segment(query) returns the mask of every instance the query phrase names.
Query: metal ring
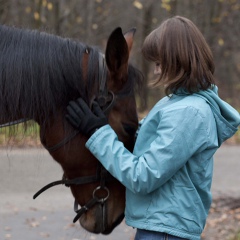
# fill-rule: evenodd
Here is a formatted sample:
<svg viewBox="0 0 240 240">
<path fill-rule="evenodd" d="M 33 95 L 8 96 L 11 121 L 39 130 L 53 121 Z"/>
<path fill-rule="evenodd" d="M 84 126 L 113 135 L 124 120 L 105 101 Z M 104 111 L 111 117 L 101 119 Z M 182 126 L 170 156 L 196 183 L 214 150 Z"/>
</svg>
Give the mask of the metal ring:
<svg viewBox="0 0 240 240">
<path fill-rule="evenodd" d="M 98 200 L 98 201 L 103 203 L 104 202 L 109 198 L 110 193 L 108 188 L 107 187 L 103 187 L 99 186 L 95 188 L 93 192 L 93 198 L 99 199 Z M 101 189 L 102 189 L 106 191 L 106 197 L 102 198 L 101 199 L 96 196 L 96 192 Z"/>
</svg>

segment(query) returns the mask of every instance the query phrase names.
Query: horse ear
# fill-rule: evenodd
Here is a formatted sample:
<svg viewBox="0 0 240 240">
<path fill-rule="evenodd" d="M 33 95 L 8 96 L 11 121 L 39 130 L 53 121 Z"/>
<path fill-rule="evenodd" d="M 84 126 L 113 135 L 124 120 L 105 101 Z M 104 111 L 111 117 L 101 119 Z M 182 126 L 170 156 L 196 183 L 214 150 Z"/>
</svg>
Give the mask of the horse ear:
<svg viewBox="0 0 240 240">
<path fill-rule="evenodd" d="M 127 43 L 129 52 L 129 54 L 132 48 L 133 40 L 134 35 L 136 31 L 136 28 L 133 28 L 131 29 L 127 32 L 124 34 L 125 39 Z"/>
<path fill-rule="evenodd" d="M 128 68 L 128 64 L 129 54 L 131 50 L 133 41 L 133 37 L 136 30 L 137 29 L 132 29 L 123 35 L 121 27 L 117 27 L 111 34 L 108 40 L 105 54 L 106 60 L 107 65 L 110 72 L 111 78 L 115 81 L 120 80 L 120 82 L 116 83 L 117 82 L 113 83 L 118 85 L 123 83 L 126 79 Z"/>
</svg>

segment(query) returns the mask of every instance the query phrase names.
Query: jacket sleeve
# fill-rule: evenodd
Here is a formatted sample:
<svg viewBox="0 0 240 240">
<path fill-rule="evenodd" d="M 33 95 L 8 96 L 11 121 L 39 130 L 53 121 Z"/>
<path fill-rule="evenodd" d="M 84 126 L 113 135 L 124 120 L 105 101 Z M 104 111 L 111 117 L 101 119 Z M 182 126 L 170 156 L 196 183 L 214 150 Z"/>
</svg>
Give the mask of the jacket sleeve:
<svg viewBox="0 0 240 240">
<path fill-rule="evenodd" d="M 117 136 L 112 128 L 108 125 L 101 128 L 87 141 L 86 146 L 108 171 L 126 187 L 133 192 L 137 192 L 143 194 L 151 192 L 158 188 L 171 178 L 192 156 L 207 147 L 208 139 L 208 133 L 206 125 L 206 121 L 198 112 L 198 110 L 191 107 L 184 107 L 180 109 L 169 110 L 162 113 L 157 130 L 156 138 L 151 143 L 148 149 L 140 156 L 136 156 L 130 152 L 124 147 L 123 143 L 119 141 Z"/>
</svg>

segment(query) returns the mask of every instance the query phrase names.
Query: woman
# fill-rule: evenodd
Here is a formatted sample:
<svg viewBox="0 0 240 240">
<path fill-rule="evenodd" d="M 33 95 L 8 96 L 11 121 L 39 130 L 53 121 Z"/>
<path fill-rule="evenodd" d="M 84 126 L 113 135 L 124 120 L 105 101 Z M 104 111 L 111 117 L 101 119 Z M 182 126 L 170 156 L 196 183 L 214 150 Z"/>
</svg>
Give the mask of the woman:
<svg viewBox="0 0 240 240">
<path fill-rule="evenodd" d="M 138 229 L 134 240 L 151 239 L 186 239 L 199 240 L 204 227 L 211 203 L 211 187 L 213 171 L 213 155 L 223 142 L 235 133 L 240 123 L 240 117 L 238 112 L 220 98 L 217 93 L 217 88 L 214 84 L 214 65 L 211 51 L 202 34 L 192 22 L 184 17 L 176 16 L 165 21 L 156 29 L 151 32 L 145 39 L 142 50 L 144 56 L 156 65 L 154 73 L 160 76 L 154 85 L 164 85 L 166 96 L 155 105 L 149 113 L 141 122 L 133 153 L 129 152 L 118 139 L 99 106 L 95 103 L 92 112 L 82 99 L 70 102 L 67 109 L 68 113 L 66 117 L 73 126 L 77 128 L 84 134 L 89 137 L 86 146 L 96 157 L 108 171 L 126 187 L 126 201 L 125 218 L 128 225 Z"/>
</svg>

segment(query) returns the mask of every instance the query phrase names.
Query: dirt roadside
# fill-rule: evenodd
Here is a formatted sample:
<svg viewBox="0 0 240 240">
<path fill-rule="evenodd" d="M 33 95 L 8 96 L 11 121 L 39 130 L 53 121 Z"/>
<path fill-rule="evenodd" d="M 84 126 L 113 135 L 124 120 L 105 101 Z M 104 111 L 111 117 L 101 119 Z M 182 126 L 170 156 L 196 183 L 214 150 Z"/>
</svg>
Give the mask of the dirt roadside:
<svg viewBox="0 0 240 240">
<path fill-rule="evenodd" d="M 229 145 L 227 144 L 220 148 L 222 149 L 216 154 L 216 159 L 214 173 L 215 171 L 213 182 L 213 201 L 207 221 L 206 226 L 202 235 L 202 240 L 240 240 L 240 236 L 236 237 L 237 234 L 240 230 L 240 162 L 240 146 L 234 145 Z M 19 146 L 19 148 L 31 149 L 33 147 L 32 144 L 27 145 L 25 141 L 24 145 Z M 35 149 L 37 144 L 33 144 Z M 41 148 L 40 144 L 38 143 L 39 148 Z"/>
<path fill-rule="evenodd" d="M 237 234 L 240 232 L 240 198 L 236 197 L 227 196 L 223 196 L 214 199 L 210 211 L 204 231 L 202 235 L 202 240 L 240 240 L 240 235 Z"/>
</svg>

